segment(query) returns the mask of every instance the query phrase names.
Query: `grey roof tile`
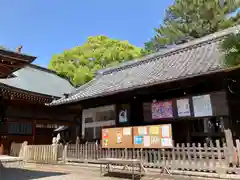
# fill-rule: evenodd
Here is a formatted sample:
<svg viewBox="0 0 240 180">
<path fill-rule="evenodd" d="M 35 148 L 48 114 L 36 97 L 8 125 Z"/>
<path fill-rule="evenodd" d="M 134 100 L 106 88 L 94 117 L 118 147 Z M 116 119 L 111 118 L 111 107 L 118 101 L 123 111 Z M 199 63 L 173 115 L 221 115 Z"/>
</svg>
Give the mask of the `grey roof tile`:
<svg viewBox="0 0 240 180">
<path fill-rule="evenodd" d="M 11 87 L 29 91 L 36 93 L 43 94 L 50 96 L 59 97 L 63 97 L 64 92 L 65 93 L 69 93 L 74 90 L 74 88 L 70 83 L 69 81 L 57 75 L 57 74 L 50 70 L 34 65 L 30 64 L 19 70 L 13 73 L 16 77 L 9 78 L 5 79 L 0 79 L 0 84 L 6 85 Z"/>
<path fill-rule="evenodd" d="M 147 85 L 158 84 L 191 76 L 194 76 L 211 72 L 223 70 L 224 68 L 221 62 L 221 53 L 218 48 L 219 43 L 223 38 L 225 36 L 236 31 L 240 26 L 236 26 L 207 36 L 175 47 L 167 51 L 153 54 L 131 62 L 124 63 L 116 67 L 102 70 L 97 77 L 88 83 L 78 88 L 70 94 L 68 98 L 63 98 L 52 102 L 50 105 L 57 105 L 75 102 L 90 98 L 108 95 L 123 91 L 142 87 Z"/>
</svg>

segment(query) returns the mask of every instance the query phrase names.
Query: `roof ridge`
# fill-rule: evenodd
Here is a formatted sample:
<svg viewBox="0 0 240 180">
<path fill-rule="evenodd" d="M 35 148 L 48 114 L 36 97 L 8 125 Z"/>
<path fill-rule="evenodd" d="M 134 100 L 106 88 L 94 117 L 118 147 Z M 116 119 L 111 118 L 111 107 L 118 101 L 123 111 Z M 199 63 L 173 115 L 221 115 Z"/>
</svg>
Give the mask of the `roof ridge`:
<svg viewBox="0 0 240 180">
<path fill-rule="evenodd" d="M 20 53 L 13 50 L 9 48 L 2 46 L 4 47 L 0 47 L 0 50 L 3 51 L 10 53 L 12 53 L 18 55 L 19 55 L 27 57 L 25 56 L 29 57 L 32 57 L 34 62 L 35 58 L 36 60 L 36 56 L 35 56 L 21 52 Z"/>
<path fill-rule="evenodd" d="M 226 36 L 232 33 L 237 30 L 240 30 L 240 25 L 238 25 L 236 26 L 230 27 L 230 28 L 219 31 L 212 34 L 207 35 L 203 37 L 195 39 L 186 43 L 181 44 L 174 47 L 170 49 L 167 49 L 163 51 L 154 53 L 137 59 L 122 63 L 118 64 L 117 66 L 104 69 L 102 69 L 97 73 L 99 77 L 100 76 L 112 73 L 113 72 L 118 71 L 124 69 L 130 68 L 134 66 L 138 66 L 144 63 L 155 60 L 155 58 L 163 57 L 171 55 L 180 51 L 183 51 L 190 48 L 191 47 L 195 47 L 221 39 Z"/>
<path fill-rule="evenodd" d="M 34 68 L 42 70 L 47 72 L 52 73 L 57 75 L 57 72 L 53 70 L 49 69 L 39 65 L 34 64 L 30 64 L 28 65 Z"/>
</svg>

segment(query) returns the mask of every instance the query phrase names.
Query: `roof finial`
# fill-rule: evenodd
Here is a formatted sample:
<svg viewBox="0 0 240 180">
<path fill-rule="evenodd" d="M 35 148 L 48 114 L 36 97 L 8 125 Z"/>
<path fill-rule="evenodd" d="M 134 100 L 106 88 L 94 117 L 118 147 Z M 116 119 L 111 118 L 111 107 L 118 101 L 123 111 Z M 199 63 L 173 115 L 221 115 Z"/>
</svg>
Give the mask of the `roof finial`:
<svg viewBox="0 0 240 180">
<path fill-rule="evenodd" d="M 16 48 L 16 52 L 19 53 L 21 53 L 21 51 L 23 47 L 21 44 L 20 46 Z"/>
</svg>

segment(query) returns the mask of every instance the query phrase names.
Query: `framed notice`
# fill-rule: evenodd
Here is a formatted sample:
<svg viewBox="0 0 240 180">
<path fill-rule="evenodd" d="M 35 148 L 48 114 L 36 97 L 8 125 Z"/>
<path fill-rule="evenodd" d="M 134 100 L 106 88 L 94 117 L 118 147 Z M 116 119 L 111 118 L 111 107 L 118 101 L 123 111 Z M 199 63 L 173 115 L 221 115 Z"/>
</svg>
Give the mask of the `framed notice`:
<svg viewBox="0 0 240 180">
<path fill-rule="evenodd" d="M 194 110 L 194 116 L 197 117 L 211 116 L 213 115 L 212 110 L 212 106 L 210 96 L 208 93 L 207 95 L 195 96 L 192 97 Z"/>
<path fill-rule="evenodd" d="M 120 128 L 120 127 L 118 128 L 103 128 L 102 131 L 102 136 L 101 140 L 102 148 L 133 148 L 133 140 L 132 127 L 126 127 Z M 141 142 L 140 138 L 137 138 L 137 142 L 139 143 Z"/>
<path fill-rule="evenodd" d="M 168 118 L 172 118 L 173 116 L 173 114 L 172 101 L 167 101 L 163 102 L 153 102 L 152 105 L 152 119 L 157 119 Z"/>
<path fill-rule="evenodd" d="M 128 122 L 128 116 L 127 109 L 122 109 L 119 113 L 119 123 L 124 123 Z"/>
<path fill-rule="evenodd" d="M 181 99 L 177 100 L 177 105 L 178 117 L 182 117 L 191 116 L 189 101 L 189 99 L 185 98 L 186 99 Z"/>
<path fill-rule="evenodd" d="M 172 148 L 173 146 L 172 135 L 172 131 L 171 124 L 163 124 L 159 125 L 155 125 L 143 126 L 138 127 L 140 126 L 133 127 L 133 139 L 134 139 L 133 143 L 133 147 L 136 148 Z"/>
</svg>

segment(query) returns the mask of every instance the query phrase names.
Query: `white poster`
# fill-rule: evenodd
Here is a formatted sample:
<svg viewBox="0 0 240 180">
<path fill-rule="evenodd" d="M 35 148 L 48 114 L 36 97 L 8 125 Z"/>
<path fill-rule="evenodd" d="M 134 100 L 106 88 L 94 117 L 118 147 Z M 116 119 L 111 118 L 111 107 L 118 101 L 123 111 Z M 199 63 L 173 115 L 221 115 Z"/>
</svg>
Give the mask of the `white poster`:
<svg viewBox="0 0 240 180">
<path fill-rule="evenodd" d="M 144 136 L 144 141 L 143 139 L 144 143 L 144 147 L 149 147 L 150 145 L 150 136 Z"/>
<path fill-rule="evenodd" d="M 165 138 L 161 139 L 162 148 L 163 147 L 172 147 L 173 146 L 172 141 L 172 139 L 170 138 Z"/>
<path fill-rule="evenodd" d="M 162 128 L 162 137 L 170 137 L 170 127 L 168 125 L 164 125 L 160 128 Z"/>
<path fill-rule="evenodd" d="M 141 135 L 147 135 L 147 128 L 145 127 L 138 127 L 138 134 Z"/>
<path fill-rule="evenodd" d="M 131 134 L 131 128 L 126 127 L 124 128 L 123 129 L 123 135 L 126 136 L 130 136 Z"/>
<path fill-rule="evenodd" d="M 210 95 L 203 95 L 199 96 L 195 96 L 191 99 L 193 99 L 194 115 L 196 117 L 212 116 L 212 107 L 211 102 Z"/>
<path fill-rule="evenodd" d="M 181 99 L 177 100 L 177 107 L 178 115 L 179 117 L 183 117 L 190 116 L 191 114 L 190 112 L 189 99 Z"/>
</svg>

